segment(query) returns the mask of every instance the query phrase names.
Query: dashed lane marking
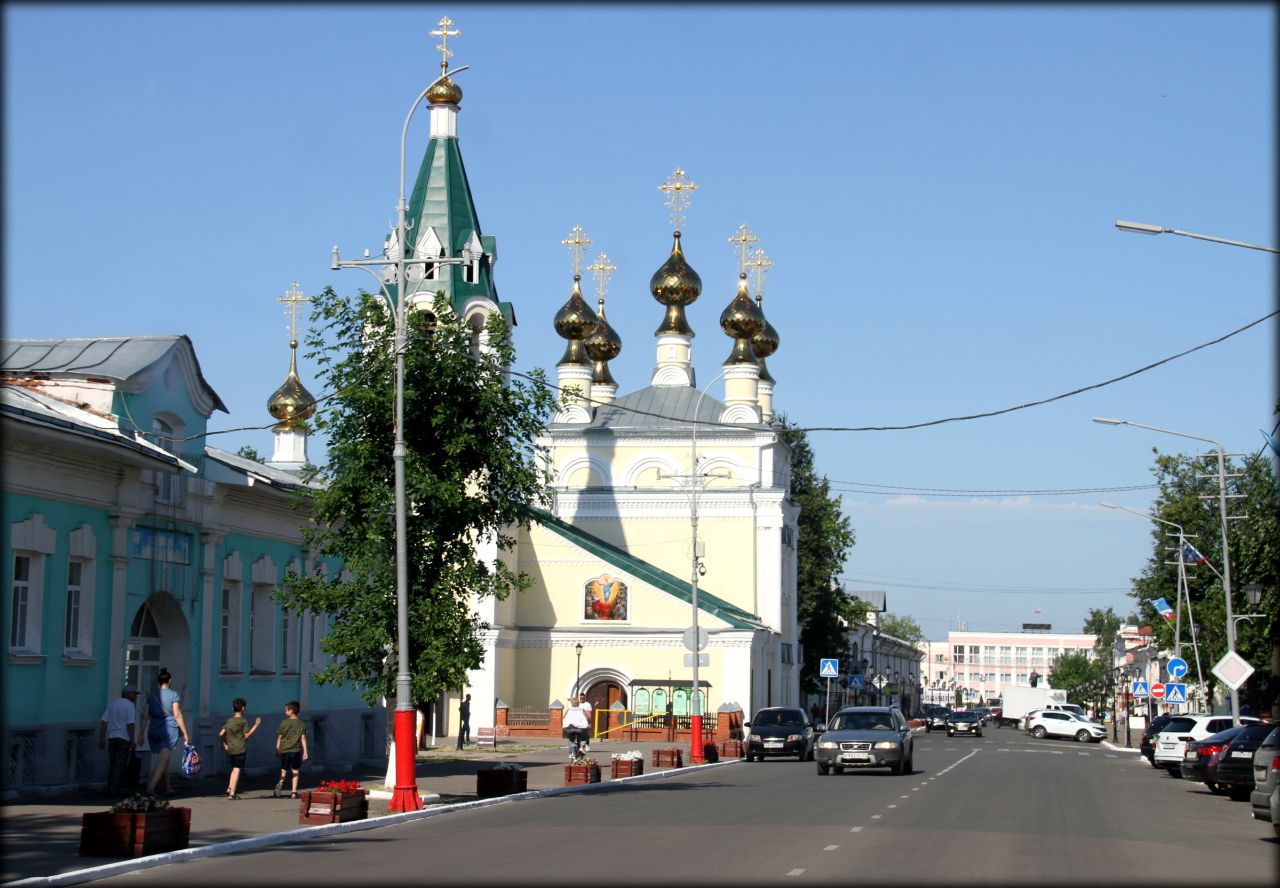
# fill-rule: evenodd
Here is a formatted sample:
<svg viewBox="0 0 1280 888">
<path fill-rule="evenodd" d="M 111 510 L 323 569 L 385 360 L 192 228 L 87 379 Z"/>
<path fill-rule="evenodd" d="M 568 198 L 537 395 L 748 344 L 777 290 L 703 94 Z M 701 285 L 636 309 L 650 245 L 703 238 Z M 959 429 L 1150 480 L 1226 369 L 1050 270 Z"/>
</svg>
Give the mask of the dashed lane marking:
<svg viewBox="0 0 1280 888">
<path fill-rule="evenodd" d="M 883 815 L 879 814 L 874 814 L 876 815 L 871 815 L 871 819 L 881 819 Z"/>
<path fill-rule="evenodd" d="M 905 799 L 909 798 L 909 795 L 901 795 L 900 797 L 901 799 Z"/>
<path fill-rule="evenodd" d="M 862 831 L 863 827 L 861 826 L 855 826 L 850 829 L 850 833 L 856 833 Z"/>
<path fill-rule="evenodd" d="M 893 809 L 897 807 L 898 807 L 897 804 L 890 804 L 886 806 L 888 807 L 886 808 Z"/>
<path fill-rule="evenodd" d="M 806 870 L 802 868 L 798 868 L 790 871 L 786 874 L 789 877 L 794 877 L 803 874 Z"/>
<path fill-rule="evenodd" d="M 832 851 L 836 850 L 841 846 L 834 844 L 825 847 L 823 851 Z"/>
</svg>

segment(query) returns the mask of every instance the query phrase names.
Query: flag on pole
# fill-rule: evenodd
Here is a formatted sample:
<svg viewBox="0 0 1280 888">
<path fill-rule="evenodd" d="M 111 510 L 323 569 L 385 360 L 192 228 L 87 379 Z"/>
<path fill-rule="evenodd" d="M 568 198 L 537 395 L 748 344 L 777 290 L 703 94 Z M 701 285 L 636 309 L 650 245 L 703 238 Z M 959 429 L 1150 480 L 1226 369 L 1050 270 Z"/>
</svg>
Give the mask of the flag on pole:
<svg viewBox="0 0 1280 888">
<path fill-rule="evenodd" d="M 1153 602 L 1156 609 L 1167 621 L 1173 621 L 1175 617 L 1174 611 L 1162 596 Z"/>
<path fill-rule="evenodd" d="M 1184 559 L 1194 564 L 1203 564 L 1208 561 L 1207 557 L 1198 551 L 1193 545 L 1188 542 L 1184 542 L 1183 553 Z"/>
</svg>

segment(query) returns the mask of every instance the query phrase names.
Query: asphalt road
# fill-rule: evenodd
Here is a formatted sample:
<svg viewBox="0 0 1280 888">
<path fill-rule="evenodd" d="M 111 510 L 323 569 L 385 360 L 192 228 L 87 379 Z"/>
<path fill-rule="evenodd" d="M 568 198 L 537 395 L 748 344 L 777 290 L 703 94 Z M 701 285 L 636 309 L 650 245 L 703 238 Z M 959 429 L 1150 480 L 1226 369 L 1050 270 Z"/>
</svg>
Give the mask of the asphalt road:
<svg viewBox="0 0 1280 888">
<path fill-rule="evenodd" d="M 525 800 L 386 828 L 238 855 L 189 861 L 106 880 L 139 885 L 349 884 L 355 881 L 580 886 L 676 884 L 864 884 L 1275 885 L 1280 848 L 1268 825 L 1252 821 L 1247 804 L 1212 795 L 1204 787 L 1157 772 L 1137 755 L 1072 741 L 1036 740 L 1012 729 L 989 729 L 982 738 L 916 734 L 915 773 L 897 777 L 881 770 L 819 776 L 813 763 L 777 760 L 736 764 L 592 792 Z"/>
</svg>

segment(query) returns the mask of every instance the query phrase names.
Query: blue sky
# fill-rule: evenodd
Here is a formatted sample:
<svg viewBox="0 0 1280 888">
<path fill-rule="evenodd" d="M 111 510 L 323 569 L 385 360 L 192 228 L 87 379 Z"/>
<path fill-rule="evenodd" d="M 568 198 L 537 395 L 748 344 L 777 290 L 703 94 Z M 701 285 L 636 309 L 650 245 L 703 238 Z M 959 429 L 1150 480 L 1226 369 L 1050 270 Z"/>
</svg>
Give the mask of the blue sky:
<svg viewBox="0 0 1280 888">
<path fill-rule="evenodd" d="M 685 253 L 705 284 L 689 313 L 700 380 L 713 379 L 730 347 L 717 318 L 736 290 L 737 263 L 728 237 L 745 222 L 773 262 L 764 306 L 783 343 L 770 362 L 777 408 L 800 426 L 896 426 L 1011 407 L 1111 379 L 1234 330 L 1275 310 L 1275 255 L 1169 235 L 1148 238 L 1115 230 L 1117 218 L 1275 246 L 1275 10 L 1269 5 L 689 5 L 93 6 L 5 5 L 5 336 L 25 338 L 186 332 L 230 415 L 215 414 L 213 429 L 262 428 L 213 436 L 216 447 L 272 449 L 265 401 L 287 372 L 289 334 L 280 297 L 294 279 L 306 293 L 367 287 L 364 274 L 329 271 L 330 250 L 378 252 L 395 215 L 401 124 L 413 98 L 439 71 L 435 23 L 446 14 L 463 33 L 450 41 L 464 94 L 458 132 L 483 231 L 497 237 L 499 294 L 516 305 L 518 369 L 553 368 L 564 346 L 550 325 L 572 284 L 563 238 L 578 224 L 615 263 L 607 310 L 624 348 L 612 367 L 624 393 L 648 384 L 660 312 L 647 283 L 670 249 L 670 223 L 657 186 L 679 165 L 699 185 L 683 226 Z M 970 629 L 1015 629 L 1028 620 L 1078 632 L 1089 607 L 1131 608 L 1125 592 L 1152 549 L 1147 521 L 1096 506 L 1100 499 L 1146 510 L 1153 490 L 989 497 L 924 495 L 910 490 L 1070 490 L 1151 485 L 1152 450 L 1198 452 L 1196 441 L 1090 423 L 1091 415 L 1114 416 L 1221 440 L 1228 451 L 1256 451 L 1275 421 L 1277 320 L 1273 318 L 1224 342 L 1112 386 L 1004 416 L 906 431 L 812 432 L 820 468 L 841 495 L 858 537 L 844 573 L 849 588 L 886 589 L 890 611 L 912 615 L 934 639 L 963 619 Z M 426 142 L 427 114 L 419 113 L 409 134 L 409 181 Z M 303 380 L 321 394 L 305 361 Z"/>
</svg>

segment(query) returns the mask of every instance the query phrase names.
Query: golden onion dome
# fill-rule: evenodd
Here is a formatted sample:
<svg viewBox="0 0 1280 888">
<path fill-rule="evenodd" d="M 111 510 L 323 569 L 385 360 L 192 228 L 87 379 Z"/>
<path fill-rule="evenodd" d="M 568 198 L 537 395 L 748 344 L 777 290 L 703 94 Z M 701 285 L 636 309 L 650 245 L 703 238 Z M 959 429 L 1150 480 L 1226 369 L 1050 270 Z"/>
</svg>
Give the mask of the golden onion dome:
<svg viewBox="0 0 1280 888">
<path fill-rule="evenodd" d="M 694 335 L 685 318 L 684 307 L 691 304 L 699 297 L 702 287 L 700 276 L 687 262 L 681 248 L 679 231 L 675 231 L 673 248 L 669 257 L 651 278 L 650 289 L 655 300 L 667 307 L 667 312 L 655 335 L 670 333 Z"/>
<path fill-rule="evenodd" d="M 775 353 L 779 345 L 779 336 L 776 330 L 766 318 L 764 328 L 751 340 L 752 348 L 760 366 L 759 378 L 763 382 L 775 383 L 776 381 L 768 371 L 765 359 Z M 757 306 L 762 308 L 762 299 L 758 293 L 757 298 Z"/>
<path fill-rule="evenodd" d="M 747 277 L 744 271 L 740 276 L 737 293 L 722 313 L 720 319 L 721 329 L 729 336 L 734 338 L 735 344 L 726 363 L 757 363 L 752 343 L 752 339 L 762 332 L 766 323 L 762 310 L 749 298 L 747 286 Z"/>
<path fill-rule="evenodd" d="M 617 384 L 609 371 L 608 362 L 620 355 L 622 344 L 620 337 L 607 321 L 604 308 L 604 299 L 600 298 L 596 331 L 583 341 L 583 347 L 589 357 L 594 363 L 593 384 Z"/>
<path fill-rule="evenodd" d="M 447 77 L 432 85 L 426 92 L 426 97 L 430 105 L 447 104 L 458 105 L 463 95 L 461 88 L 449 78 Z"/>
<path fill-rule="evenodd" d="M 300 381 L 296 371 L 296 350 L 298 343 L 292 339 L 290 368 L 285 381 L 272 395 L 267 401 L 268 413 L 279 422 L 274 430 L 281 431 L 296 428 L 315 413 L 315 399 Z"/>
<path fill-rule="evenodd" d="M 594 333 L 597 327 L 597 318 L 583 298 L 580 287 L 580 275 L 575 274 L 573 289 L 568 300 L 557 313 L 554 320 L 555 329 L 560 336 L 568 340 L 566 350 L 558 364 L 582 364 L 587 365 L 591 363 L 583 348 L 583 341 Z"/>
</svg>

